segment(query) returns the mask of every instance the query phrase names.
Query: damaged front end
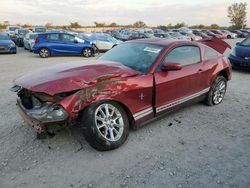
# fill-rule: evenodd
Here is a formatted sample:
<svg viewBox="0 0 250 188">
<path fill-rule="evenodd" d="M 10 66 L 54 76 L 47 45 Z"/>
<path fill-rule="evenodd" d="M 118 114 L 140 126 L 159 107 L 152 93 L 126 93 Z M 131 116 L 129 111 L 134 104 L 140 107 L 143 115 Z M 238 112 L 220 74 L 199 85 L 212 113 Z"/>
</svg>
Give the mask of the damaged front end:
<svg viewBox="0 0 250 188">
<path fill-rule="evenodd" d="M 60 101 L 63 97 L 64 96 L 54 96 L 54 97 L 41 93 L 33 92 L 19 86 L 15 85 L 10 90 L 17 93 L 18 96 L 17 103 L 18 110 L 20 114 L 24 120 L 26 122 L 38 133 L 44 133 L 46 132 L 49 125 L 63 125 L 68 123 L 70 118 L 69 119 L 69 115 L 63 107 L 56 102 Z"/>
</svg>

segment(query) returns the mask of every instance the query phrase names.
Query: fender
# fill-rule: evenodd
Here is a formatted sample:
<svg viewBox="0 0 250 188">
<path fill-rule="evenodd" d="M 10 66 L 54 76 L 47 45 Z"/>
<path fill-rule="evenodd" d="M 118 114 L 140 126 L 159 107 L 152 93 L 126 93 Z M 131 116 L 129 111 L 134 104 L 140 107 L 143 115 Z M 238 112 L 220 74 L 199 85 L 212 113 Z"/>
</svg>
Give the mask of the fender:
<svg viewBox="0 0 250 188">
<path fill-rule="evenodd" d="M 231 79 L 232 71 L 231 65 L 225 57 L 224 56 L 221 60 L 221 61 L 216 67 L 213 72 L 211 76 L 212 76 L 212 79 L 210 79 L 210 84 L 212 84 L 218 75 L 222 75 L 223 76 L 228 80 L 230 80 Z"/>
<path fill-rule="evenodd" d="M 95 84 L 89 87 L 82 89 L 78 91 L 72 95 L 59 102 L 60 105 L 64 107 L 64 109 L 68 112 L 71 117 L 77 117 L 81 111 L 90 105 L 95 103 L 98 102 L 106 100 L 111 100 L 119 103 L 123 105 L 129 111 L 130 115 L 132 111 L 129 106 L 119 94 L 120 94 L 129 90 L 128 86 L 120 79 L 122 78 L 115 78 L 117 79 L 108 80 L 101 82 Z"/>
</svg>

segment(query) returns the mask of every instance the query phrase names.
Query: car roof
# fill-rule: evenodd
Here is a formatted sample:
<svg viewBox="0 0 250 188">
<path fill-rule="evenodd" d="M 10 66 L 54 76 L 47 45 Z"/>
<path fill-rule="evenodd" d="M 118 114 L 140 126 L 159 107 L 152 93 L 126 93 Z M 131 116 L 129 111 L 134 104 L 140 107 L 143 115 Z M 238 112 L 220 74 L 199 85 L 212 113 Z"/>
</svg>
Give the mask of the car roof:
<svg viewBox="0 0 250 188">
<path fill-rule="evenodd" d="M 162 39 L 152 38 L 148 38 L 146 39 L 140 39 L 128 41 L 126 42 L 131 43 L 140 43 L 151 44 L 156 45 L 165 46 L 165 47 L 170 45 L 174 43 L 176 44 L 180 43 L 178 44 L 188 44 L 186 43 L 191 44 L 198 45 L 199 43 L 191 41 L 184 40 L 174 39 Z"/>
</svg>

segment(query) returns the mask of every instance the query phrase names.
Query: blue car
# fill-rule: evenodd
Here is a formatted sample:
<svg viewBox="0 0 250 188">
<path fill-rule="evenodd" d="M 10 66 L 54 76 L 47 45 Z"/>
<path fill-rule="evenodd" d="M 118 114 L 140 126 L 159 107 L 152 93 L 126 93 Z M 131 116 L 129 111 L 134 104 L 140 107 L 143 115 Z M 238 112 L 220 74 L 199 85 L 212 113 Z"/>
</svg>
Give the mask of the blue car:
<svg viewBox="0 0 250 188">
<path fill-rule="evenodd" d="M 236 43 L 236 46 L 228 57 L 231 63 L 233 68 L 245 69 L 249 69 L 250 71 L 250 37 L 247 38 L 241 42 L 240 43 Z"/>
<path fill-rule="evenodd" d="M 0 34 L 0 53 L 10 53 L 15 54 L 16 52 L 16 46 L 15 44 L 8 36 L 1 33 Z"/>
<path fill-rule="evenodd" d="M 91 43 L 80 39 L 71 34 L 63 32 L 46 32 L 48 33 L 43 33 L 39 34 L 35 41 L 35 45 L 33 47 L 33 52 L 40 55 L 40 57 L 45 58 L 56 55 L 82 55 L 85 57 L 90 57 L 94 55 L 96 51 L 96 50 L 95 46 Z"/>
</svg>

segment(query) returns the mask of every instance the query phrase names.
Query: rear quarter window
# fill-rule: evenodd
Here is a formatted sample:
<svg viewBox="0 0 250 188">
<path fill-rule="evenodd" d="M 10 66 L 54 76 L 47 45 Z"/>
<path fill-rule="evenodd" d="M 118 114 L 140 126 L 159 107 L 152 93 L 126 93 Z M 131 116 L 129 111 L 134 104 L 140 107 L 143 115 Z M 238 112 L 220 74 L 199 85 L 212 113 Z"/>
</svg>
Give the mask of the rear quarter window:
<svg viewBox="0 0 250 188">
<path fill-rule="evenodd" d="M 206 47 L 205 50 L 206 58 L 209 59 L 215 58 L 218 57 L 218 53 L 214 50 L 210 48 Z"/>
</svg>

